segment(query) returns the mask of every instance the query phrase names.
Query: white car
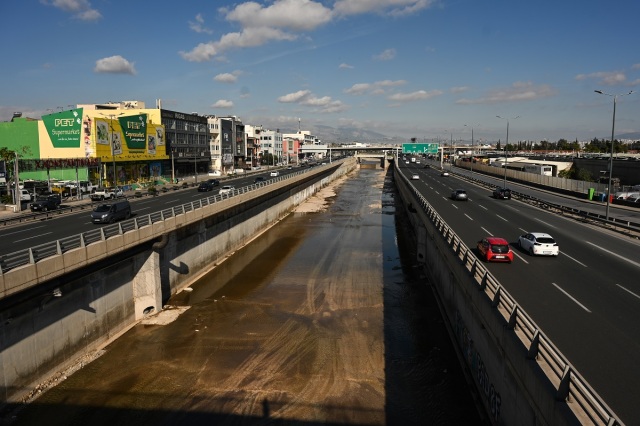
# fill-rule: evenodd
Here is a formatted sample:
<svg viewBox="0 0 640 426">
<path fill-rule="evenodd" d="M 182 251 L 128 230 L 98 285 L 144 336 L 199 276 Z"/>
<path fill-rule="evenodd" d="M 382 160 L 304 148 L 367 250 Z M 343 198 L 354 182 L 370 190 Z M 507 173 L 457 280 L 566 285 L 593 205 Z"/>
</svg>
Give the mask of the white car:
<svg viewBox="0 0 640 426">
<path fill-rule="evenodd" d="M 412 180 L 419 180 L 419 175 L 417 174 L 412 174 L 411 179 Z"/>
<path fill-rule="evenodd" d="M 219 194 L 231 194 L 235 189 L 235 187 L 231 185 L 223 185 L 219 191 Z"/>
<path fill-rule="evenodd" d="M 536 232 L 532 232 L 519 236 L 518 241 L 518 245 L 522 250 L 526 251 L 531 255 L 559 256 L 559 247 L 552 236 L 546 233 Z"/>
<path fill-rule="evenodd" d="M 441 174 L 442 177 L 447 177 L 449 176 L 449 172 L 445 171 L 444 170 Z"/>
<path fill-rule="evenodd" d="M 271 171 L 270 173 L 270 177 L 275 177 L 279 176 L 279 172 L 277 171 Z"/>
</svg>

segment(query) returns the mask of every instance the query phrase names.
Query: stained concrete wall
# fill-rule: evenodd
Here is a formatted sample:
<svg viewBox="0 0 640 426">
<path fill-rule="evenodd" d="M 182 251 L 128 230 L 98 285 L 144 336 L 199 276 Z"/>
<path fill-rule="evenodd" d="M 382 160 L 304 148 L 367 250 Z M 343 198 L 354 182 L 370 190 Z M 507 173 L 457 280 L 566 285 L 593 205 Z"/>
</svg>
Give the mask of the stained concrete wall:
<svg viewBox="0 0 640 426">
<path fill-rule="evenodd" d="M 48 280 L 24 287 L 22 291 L 3 298 L 0 313 L 0 383 L 3 400 L 7 402 L 18 401 L 35 390 L 38 384 L 53 377 L 61 371 L 119 336 L 147 314 L 161 309 L 165 301 L 262 232 L 290 213 L 293 209 L 328 183 L 355 168 L 355 160 L 347 160 L 330 175 L 293 186 L 285 182 L 266 188 L 263 192 L 241 195 L 148 227 L 149 229 L 118 236 L 48 260 L 49 270 L 58 271 Z M 37 265 L 27 267 L 34 276 Z M 64 269 L 71 261 L 76 266 Z"/>
</svg>

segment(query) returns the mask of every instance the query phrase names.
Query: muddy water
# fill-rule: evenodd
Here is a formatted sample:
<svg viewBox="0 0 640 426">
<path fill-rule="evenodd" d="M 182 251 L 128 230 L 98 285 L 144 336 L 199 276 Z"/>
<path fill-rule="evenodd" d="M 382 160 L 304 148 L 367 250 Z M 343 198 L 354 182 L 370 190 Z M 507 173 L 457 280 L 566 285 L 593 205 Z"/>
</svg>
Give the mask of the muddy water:
<svg viewBox="0 0 640 426">
<path fill-rule="evenodd" d="M 128 332 L 105 350 L 104 354 L 15 415 L 12 424 L 45 424 L 141 425 L 152 424 L 219 425 L 288 424 L 419 425 L 480 424 L 431 294 L 414 261 L 415 254 L 405 218 L 397 212 L 391 183 L 380 170 L 360 170 L 316 198 L 215 268 L 168 303 L 174 307 Z"/>
</svg>

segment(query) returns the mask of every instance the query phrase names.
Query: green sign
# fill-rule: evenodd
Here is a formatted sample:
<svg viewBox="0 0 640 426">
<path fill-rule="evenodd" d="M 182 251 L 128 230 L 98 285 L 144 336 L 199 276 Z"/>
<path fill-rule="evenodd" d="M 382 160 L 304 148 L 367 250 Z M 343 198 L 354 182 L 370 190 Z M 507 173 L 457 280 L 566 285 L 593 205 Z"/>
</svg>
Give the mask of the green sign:
<svg viewBox="0 0 640 426">
<path fill-rule="evenodd" d="M 139 114 L 136 115 L 120 117 L 118 120 L 124 135 L 125 142 L 129 150 L 146 150 L 147 144 L 147 134 L 146 130 L 147 114 Z"/>
<path fill-rule="evenodd" d="M 79 108 L 42 116 L 42 120 L 53 145 L 54 148 L 79 148 L 81 142 L 82 112 L 82 108 Z"/>
<path fill-rule="evenodd" d="M 415 154 L 437 154 L 438 152 L 439 144 L 435 143 L 403 143 L 402 153 Z"/>
</svg>

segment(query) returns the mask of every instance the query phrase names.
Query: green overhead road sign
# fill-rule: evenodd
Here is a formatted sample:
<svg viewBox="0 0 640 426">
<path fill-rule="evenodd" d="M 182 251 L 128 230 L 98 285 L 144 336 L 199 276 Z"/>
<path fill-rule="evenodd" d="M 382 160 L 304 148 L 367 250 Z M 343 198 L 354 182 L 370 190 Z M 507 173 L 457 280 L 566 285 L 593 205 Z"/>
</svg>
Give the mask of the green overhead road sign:
<svg viewBox="0 0 640 426">
<path fill-rule="evenodd" d="M 437 154 L 438 152 L 439 144 L 435 143 L 403 143 L 402 153 L 413 154 Z"/>
</svg>

